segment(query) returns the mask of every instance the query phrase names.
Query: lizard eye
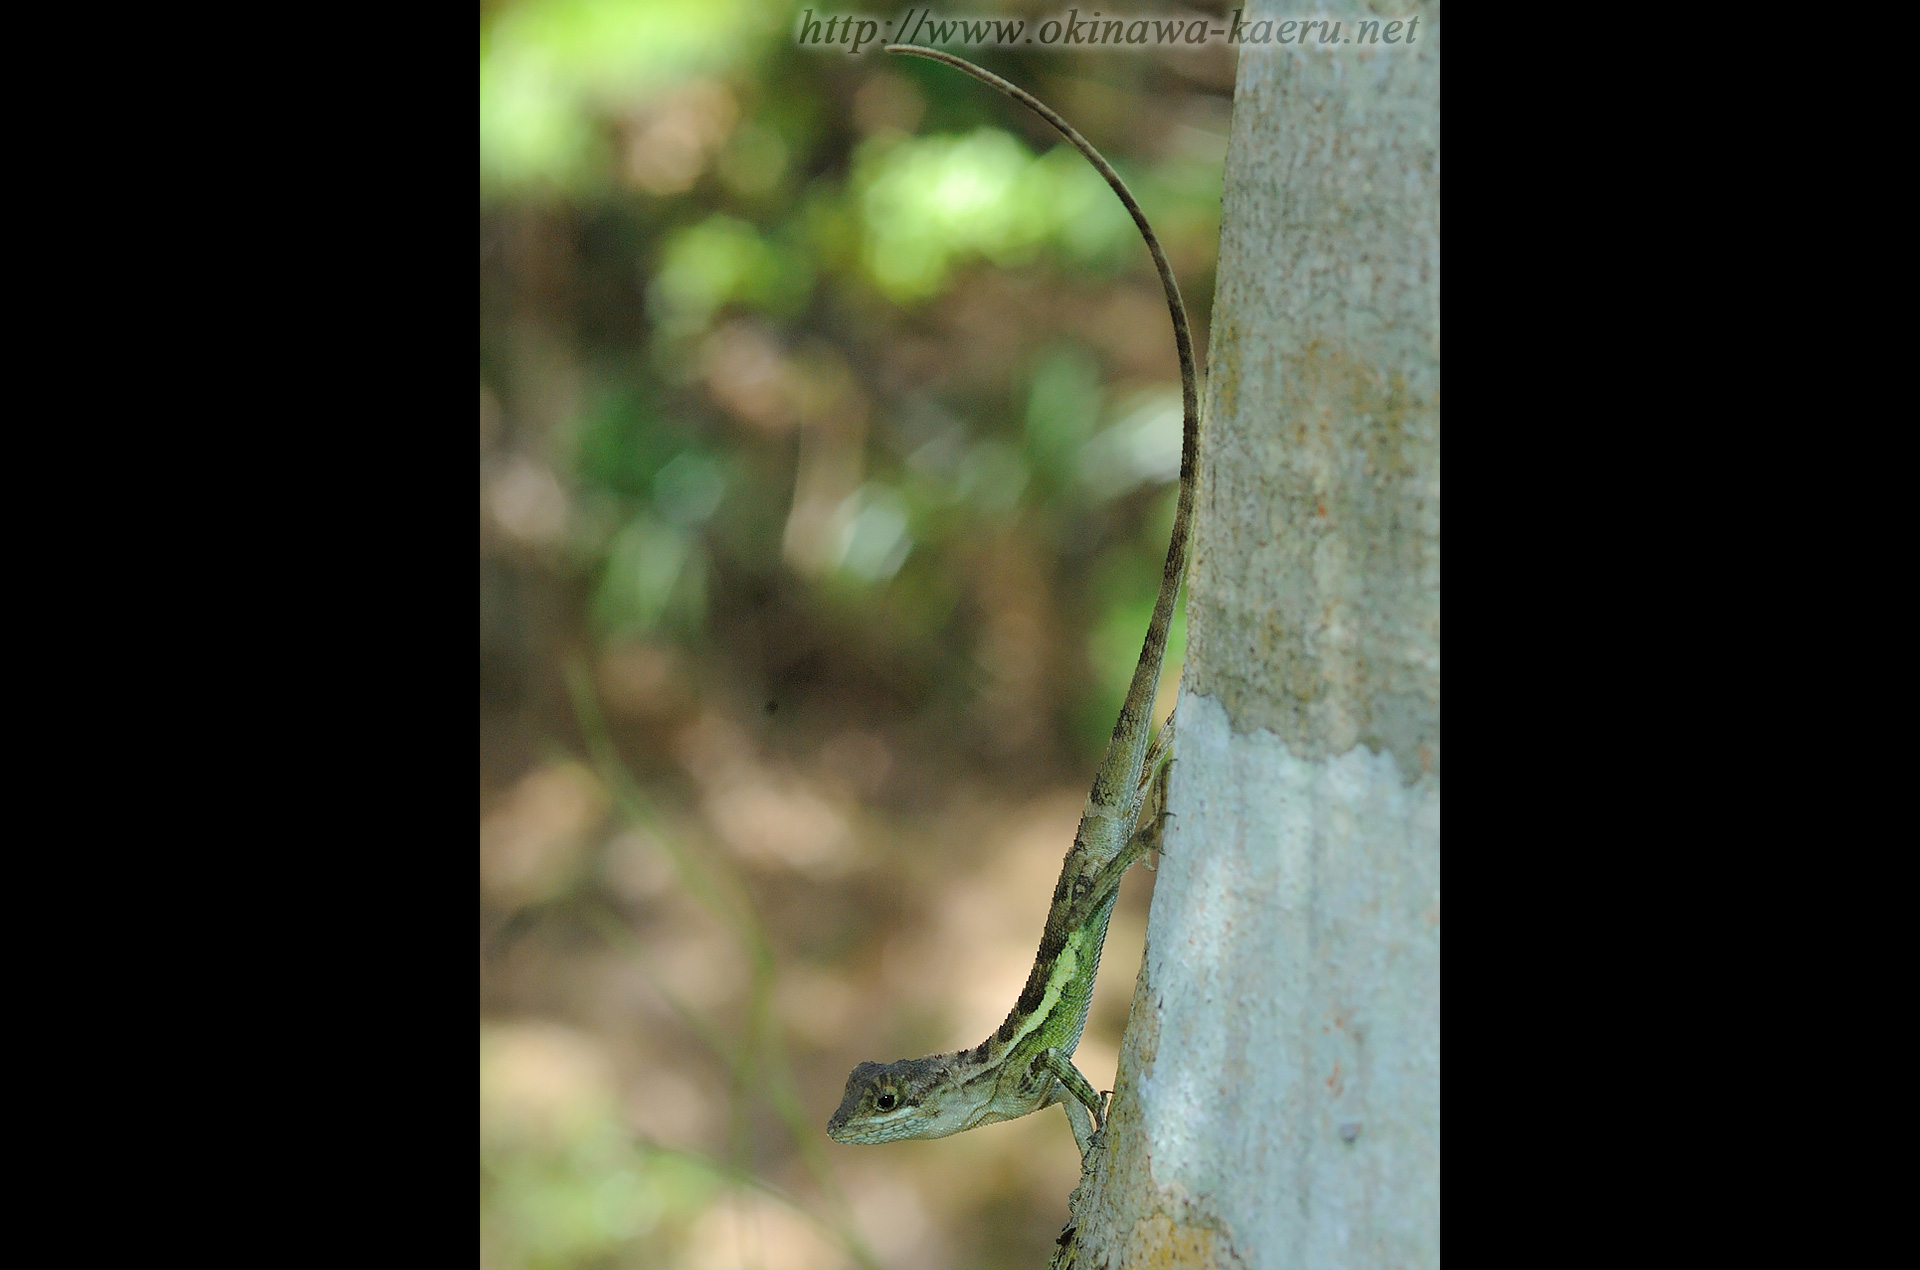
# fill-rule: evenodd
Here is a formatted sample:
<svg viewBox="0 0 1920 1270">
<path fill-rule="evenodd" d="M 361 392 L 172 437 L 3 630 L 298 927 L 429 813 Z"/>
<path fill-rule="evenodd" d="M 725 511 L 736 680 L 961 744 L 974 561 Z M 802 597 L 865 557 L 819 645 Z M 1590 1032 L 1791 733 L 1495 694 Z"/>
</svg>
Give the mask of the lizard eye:
<svg viewBox="0 0 1920 1270">
<path fill-rule="evenodd" d="M 879 1094 L 876 1100 L 876 1108 L 883 1112 L 894 1109 L 898 1101 L 896 1094 L 891 1091 L 886 1091 Z"/>
</svg>

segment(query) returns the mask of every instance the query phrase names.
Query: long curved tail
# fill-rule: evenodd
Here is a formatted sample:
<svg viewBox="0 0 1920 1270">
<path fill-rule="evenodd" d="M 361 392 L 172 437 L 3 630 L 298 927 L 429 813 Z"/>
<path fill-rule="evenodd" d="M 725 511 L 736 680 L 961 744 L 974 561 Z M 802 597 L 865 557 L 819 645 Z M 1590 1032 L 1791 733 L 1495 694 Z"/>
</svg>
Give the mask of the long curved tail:
<svg viewBox="0 0 1920 1270">
<path fill-rule="evenodd" d="M 1178 503 L 1159 593 L 1140 656 L 1093 789 L 1093 801 L 1106 805 L 1137 805 L 1142 770 L 1154 731 L 1147 717 L 1152 710 L 1162 670 L 1169 628 L 1187 561 L 1195 495 L 1199 412 L 1196 373 L 1187 313 L 1167 257 L 1134 196 L 1104 157 L 1055 111 L 1023 89 L 962 58 L 940 50 L 909 44 L 888 44 L 885 51 L 946 63 L 1028 107 L 1064 136 L 1107 181 L 1134 220 L 1152 256 L 1168 302 L 1181 373 L 1183 412 L 1183 436 Z"/>
</svg>

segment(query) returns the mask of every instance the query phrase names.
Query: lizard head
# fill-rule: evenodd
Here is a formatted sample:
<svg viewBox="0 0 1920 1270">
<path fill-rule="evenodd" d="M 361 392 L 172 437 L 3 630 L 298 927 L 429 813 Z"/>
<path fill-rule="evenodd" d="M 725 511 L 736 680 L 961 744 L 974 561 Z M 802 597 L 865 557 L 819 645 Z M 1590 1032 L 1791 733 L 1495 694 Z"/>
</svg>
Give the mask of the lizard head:
<svg viewBox="0 0 1920 1270">
<path fill-rule="evenodd" d="M 863 1061 L 850 1075 L 842 1102 L 827 1124 L 829 1138 L 844 1144 L 872 1144 L 908 1139 L 943 1137 L 966 1128 L 967 1109 L 950 1067 L 956 1055 L 941 1055 L 925 1058 L 900 1060 L 887 1064 Z"/>
</svg>

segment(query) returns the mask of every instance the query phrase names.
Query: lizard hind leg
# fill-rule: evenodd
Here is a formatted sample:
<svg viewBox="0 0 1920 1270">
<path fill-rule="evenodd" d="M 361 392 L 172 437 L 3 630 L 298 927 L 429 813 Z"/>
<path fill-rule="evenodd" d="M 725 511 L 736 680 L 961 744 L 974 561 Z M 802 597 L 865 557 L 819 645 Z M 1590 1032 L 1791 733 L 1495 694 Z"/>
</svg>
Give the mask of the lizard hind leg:
<svg viewBox="0 0 1920 1270">
<path fill-rule="evenodd" d="M 1150 745 L 1141 770 L 1140 788 L 1144 790 L 1160 773 L 1164 764 L 1169 761 L 1177 711 L 1170 713 Z"/>
<path fill-rule="evenodd" d="M 1149 849 L 1159 855 L 1165 855 L 1164 840 L 1165 821 L 1173 815 L 1167 808 L 1169 777 L 1173 760 L 1163 755 L 1153 783 L 1152 794 L 1143 807 L 1144 814 L 1136 826 L 1128 851 L 1143 854 Z"/>
<path fill-rule="evenodd" d="M 1164 821 L 1173 814 L 1166 809 L 1168 777 L 1172 760 L 1163 758 L 1154 781 L 1154 791 L 1151 799 L 1142 809 L 1143 813 L 1126 845 L 1101 871 L 1091 893 L 1102 903 L 1117 889 L 1127 869 L 1149 851 L 1164 854 Z"/>
<path fill-rule="evenodd" d="M 1173 761 L 1171 750 L 1176 714 L 1170 713 L 1151 744 L 1142 767 L 1139 785 L 1140 812 L 1133 837 L 1121 857 L 1132 861 L 1150 849 L 1157 853 L 1163 853 L 1161 842 L 1164 821 L 1171 813 L 1167 811 L 1168 779 Z"/>
<path fill-rule="evenodd" d="M 1111 905 L 1127 870 L 1150 850 L 1162 852 L 1163 822 L 1172 813 L 1164 811 L 1164 777 L 1158 809 L 1139 824 L 1121 851 L 1098 871 L 1089 890 L 1088 912 L 1104 904 Z"/>
</svg>

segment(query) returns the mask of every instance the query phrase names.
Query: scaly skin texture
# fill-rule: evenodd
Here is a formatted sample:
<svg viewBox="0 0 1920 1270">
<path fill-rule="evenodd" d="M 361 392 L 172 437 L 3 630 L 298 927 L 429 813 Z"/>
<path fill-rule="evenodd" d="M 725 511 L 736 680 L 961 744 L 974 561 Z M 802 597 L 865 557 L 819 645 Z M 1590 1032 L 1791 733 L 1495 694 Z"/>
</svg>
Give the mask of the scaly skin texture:
<svg viewBox="0 0 1920 1270">
<path fill-rule="evenodd" d="M 1161 586 L 1136 670 L 1057 883 L 1033 967 L 1021 995 L 998 1030 L 972 1049 L 885 1064 L 864 1062 L 851 1072 L 843 1100 L 827 1125 L 834 1141 L 857 1144 L 940 1137 L 1062 1104 L 1083 1154 L 1104 1117 L 1103 1100 L 1070 1062 L 1086 1020 L 1111 911 L 1125 870 L 1159 839 L 1160 814 L 1140 815 L 1150 791 L 1162 807 L 1173 720 L 1153 736 L 1152 715 L 1169 629 L 1186 561 L 1193 508 L 1199 422 L 1197 386 L 1187 317 L 1172 271 L 1138 204 L 1106 160 L 1061 117 L 1022 89 L 951 53 L 909 45 L 888 45 L 885 50 L 943 62 L 1019 101 L 1051 124 L 1094 165 L 1126 206 L 1147 244 L 1166 292 L 1181 370 L 1184 422 L 1179 498 Z"/>
</svg>

